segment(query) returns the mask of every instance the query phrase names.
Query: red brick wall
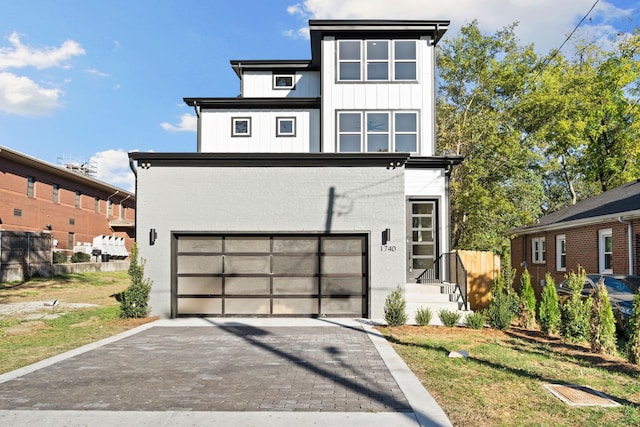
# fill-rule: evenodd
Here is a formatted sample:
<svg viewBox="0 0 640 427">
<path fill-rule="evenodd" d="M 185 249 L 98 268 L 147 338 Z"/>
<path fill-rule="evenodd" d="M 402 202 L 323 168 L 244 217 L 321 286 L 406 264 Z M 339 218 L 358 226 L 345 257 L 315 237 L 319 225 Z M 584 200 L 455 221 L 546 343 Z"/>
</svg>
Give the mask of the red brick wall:
<svg viewBox="0 0 640 427">
<path fill-rule="evenodd" d="M 74 233 L 74 243 L 87 242 L 92 243 L 94 237 L 100 235 L 124 237 L 126 247 L 130 252 L 134 239 L 134 229 L 114 230 L 109 227 L 107 216 L 107 198 L 112 196 L 113 208 L 110 219 L 120 218 L 121 204 L 127 208 L 125 212 L 127 221 L 135 221 L 135 202 L 131 198 L 123 200 L 127 196 L 121 192 L 113 197 L 115 190 L 110 192 L 92 186 L 90 181 L 82 182 L 55 175 L 1 158 L 0 159 L 0 229 L 11 231 L 24 231 L 41 232 L 47 224 L 51 225 L 53 238 L 58 241 L 58 249 L 69 250 L 69 233 Z M 33 198 L 27 197 L 28 176 L 35 177 L 35 193 Z M 53 184 L 59 185 L 58 203 L 53 203 Z M 75 208 L 76 190 L 81 192 L 80 208 Z M 94 212 L 94 197 L 99 197 L 99 213 Z M 22 216 L 13 215 L 15 208 L 21 210 Z"/>
</svg>

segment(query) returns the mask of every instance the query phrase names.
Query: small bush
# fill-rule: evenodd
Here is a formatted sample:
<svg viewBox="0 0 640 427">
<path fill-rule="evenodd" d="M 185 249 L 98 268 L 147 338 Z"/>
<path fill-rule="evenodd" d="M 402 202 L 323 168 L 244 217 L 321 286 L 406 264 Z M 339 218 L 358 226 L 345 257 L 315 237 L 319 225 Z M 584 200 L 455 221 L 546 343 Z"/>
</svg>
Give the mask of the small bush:
<svg viewBox="0 0 640 427">
<path fill-rule="evenodd" d="M 591 308 L 590 325 L 590 345 L 593 352 L 609 354 L 615 354 L 617 344 L 616 333 L 616 324 L 608 294 L 602 278 L 596 287 L 596 291 Z"/>
<path fill-rule="evenodd" d="M 53 253 L 52 262 L 54 264 L 58 264 L 67 263 L 68 261 L 68 257 L 62 252 L 58 251 L 54 251 Z"/>
<path fill-rule="evenodd" d="M 561 307 L 561 316 L 560 333 L 562 337 L 571 342 L 579 342 L 588 340 L 590 332 L 589 320 L 592 302 L 590 297 L 585 301 L 582 300 L 582 292 L 584 285 L 586 275 L 583 268 L 578 267 L 578 273 L 572 272 L 568 275 L 565 275 L 571 295 Z"/>
<path fill-rule="evenodd" d="M 403 290 L 399 284 L 396 289 L 389 293 L 385 301 L 384 310 L 384 318 L 388 326 L 399 326 L 403 325 L 407 322 L 406 305 L 406 301 L 404 297 Z"/>
<path fill-rule="evenodd" d="M 77 263 L 88 262 L 91 260 L 91 256 L 89 254 L 82 252 L 75 252 L 71 257 L 71 262 L 73 263 Z"/>
<path fill-rule="evenodd" d="M 486 322 L 486 315 L 484 311 L 478 311 L 468 314 L 466 317 L 466 323 L 469 328 L 474 329 L 483 329 Z"/>
<path fill-rule="evenodd" d="M 512 283 L 514 275 L 514 270 L 506 267 L 505 271 L 494 280 L 494 285 L 491 292 L 492 298 L 487 313 L 489 324 L 496 329 L 503 330 L 508 329 L 518 312 L 518 303 L 519 299 L 512 287 Z"/>
<path fill-rule="evenodd" d="M 520 296 L 518 307 L 518 312 L 521 326 L 526 329 L 533 329 L 536 325 L 535 317 L 536 309 L 536 298 L 531 282 L 531 277 L 527 269 L 525 269 L 521 277 Z"/>
<path fill-rule="evenodd" d="M 635 295 L 632 306 L 633 312 L 631 317 L 627 325 L 627 335 L 628 339 L 626 348 L 628 361 L 634 364 L 640 364 L 640 293 Z"/>
<path fill-rule="evenodd" d="M 539 311 L 538 315 L 541 329 L 545 334 L 555 334 L 559 332 L 561 317 L 559 302 L 554 280 L 551 275 L 547 272 L 545 280 L 546 285 L 542 293 L 541 300 L 539 307 Z"/>
<path fill-rule="evenodd" d="M 438 312 L 439 318 L 443 325 L 451 328 L 456 326 L 462 316 L 459 312 L 443 309 Z"/>
<path fill-rule="evenodd" d="M 429 308 L 427 307 L 421 308 L 423 307 L 416 309 L 415 318 L 416 324 L 420 326 L 424 326 L 429 325 L 433 316 L 433 314 Z"/>
<path fill-rule="evenodd" d="M 141 318 L 146 317 L 149 313 L 149 308 L 148 301 L 152 283 L 149 278 L 144 279 L 144 271 L 145 259 L 138 260 L 138 253 L 137 244 L 134 244 L 130 258 L 130 263 L 128 273 L 131 279 L 131 285 L 121 294 L 120 308 L 121 312 L 119 317 L 128 318 Z"/>
</svg>

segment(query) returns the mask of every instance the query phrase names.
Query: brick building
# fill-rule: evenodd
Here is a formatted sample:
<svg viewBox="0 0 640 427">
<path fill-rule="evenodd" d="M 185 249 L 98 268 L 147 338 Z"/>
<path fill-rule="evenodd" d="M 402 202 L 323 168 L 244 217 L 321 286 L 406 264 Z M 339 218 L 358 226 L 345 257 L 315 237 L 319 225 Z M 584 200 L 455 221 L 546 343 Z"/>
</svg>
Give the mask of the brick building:
<svg viewBox="0 0 640 427">
<path fill-rule="evenodd" d="M 512 267 L 517 269 L 516 284 L 520 283 L 520 276 L 526 265 L 532 277 L 532 282 L 538 296 L 542 290 L 541 284 L 547 272 L 551 273 L 556 282 L 562 280 L 567 272 L 576 271 L 579 265 L 588 273 L 603 273 L 640 275 L 640 179 L 600 194 L 563 209 L 540 218 L 536 224 L 514 230 L 515 234 L 511 241 L 511 251 Z"/>
<path fill-rule="evenodd" d="M 92 244 L 94 237 L 102 235 L 123 238 L 126 247 L 129 252 L 134 242 L 135 208 L 135 195 L 128 191 L 121 189 L 65 167 L 54 165 L 0 146 L 0 231 L 50 232 L 53 236 L 56 249 L 71 255 L 75 246 L 79 244 Z"/>
</svg>

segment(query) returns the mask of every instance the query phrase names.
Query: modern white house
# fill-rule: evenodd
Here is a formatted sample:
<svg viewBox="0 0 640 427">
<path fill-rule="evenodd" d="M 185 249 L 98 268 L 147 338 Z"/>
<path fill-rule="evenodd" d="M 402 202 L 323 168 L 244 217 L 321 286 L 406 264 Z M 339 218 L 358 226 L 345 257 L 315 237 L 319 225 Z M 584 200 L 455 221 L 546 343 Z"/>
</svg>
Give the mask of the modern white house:
<svg viewBox="0 0 640 427">
<path fill-rule="evenodd" d="M 396 286 L 413 282 L 449 250 L 449 173 L 463 158 L 436 156 L 435 121 L 435 47 L 447 29 L 449 21 L 343 20 L 310 20 L 311 60 L 234 60 L 230 62 L 240 81 L 239 98 L 184 98 L 198 116 L 197 153 L 129 153 L 136 178 L 136 231 L 140 256 L 146 260 L 145 273 L 153 282 L 150 302 L 153 314 L 165 317 L 192 316 L 338 316 L 382 318 L 385 298 Z"/>
</svg>

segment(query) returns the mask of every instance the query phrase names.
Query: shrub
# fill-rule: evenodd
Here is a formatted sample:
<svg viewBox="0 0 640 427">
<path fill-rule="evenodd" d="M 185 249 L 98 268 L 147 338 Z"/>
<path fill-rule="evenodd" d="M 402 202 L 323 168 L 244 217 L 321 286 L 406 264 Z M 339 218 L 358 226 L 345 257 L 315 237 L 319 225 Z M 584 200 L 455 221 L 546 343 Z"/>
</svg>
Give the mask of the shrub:
<svg viewBox="0 0 640 427">
<path fill-rule="evenodd" d="M 89 254 L 82 252 L 75 252 L 71 257 L 71 262 L 74 263 L 88 262 L 91 260 L 91 256 Z"/>
<path fill-rule="evenodd" d="M 633 312 L 627 325 L 627 333 L 628 339 L 626 348 L 628 361 L 634 364 L 640 364 L 640 293 L 635 295 L 632 306 Z"/>
<path fill-rule="evenodd" d="M 570 292 L 570 296 L 561 307 L 561 317 L 560 332 L 561 336 L 569 341 L 574 342 L 586 341 L 589 337 L 590 328 L 589 327 L 589 317 L 592 301 L 590 297 L 584 301 L 582 299 L 582 292 L 586 276 L 584 270 L 578 266 L 578 273 L 572 272 L 568 275 L 565 275 Z"/>
<path fill-rule="evenodd" d="M 399 284 L 396 289 L 389 293 L 385 301 L 384 310 L 384 319 L 389 326 L 399 326 L 403 325 L 407 322 L 406 305 L 406 301 L 404 297 L 402 288 Z"/>
<path fill-rule="evenodd" d="M 542 292 L 538 315 L 541 329 L 545 334 L 555 334 L 559 332 L 561 317 L 559 302 L 554 280 L 551 275 L 547 272 L 545 280 L 546 285 Z"/>
<path fill-rule="evenodd" d="M 593 352 L 609 354 L 614 354 L 616 349 L 617 340 L 616 339 L 616 324 L 608 294 L 602 277 L 596 287 L 596 291 L 591 308 L 590 325 L 590 345 Z"/>
<path fill-rule="evenodd" d="M 62 252 L 58 251 L 54 251 L 53 254 L 52 263 L 55 264 L 67 263 L 68 261 L 68 257 Z"/>
<path fill-rule="evenodd" d="M 481 329 L 484 327 L 486 320 L 486 315 L 484 311 L 479 311 L 468 314 L 466 317 L 466 323 L 469 328 L 474 329 Z"/>
<path fill-rule="evenodd" d="M 491 294 L 492 298 L 487 313 L 489 323 L 494 329 L 504 330 L 508 328 L 518 312 L 518 298 L 512 287 L 513 275 L 513 270 L 507 267 L 503 273 L 495 278 Z"/>
<path fill-rule="evenodd" d="M 531 329 L 535 327 L 536 299 L 534 291 L 531 282 L 531 277 L 527 269 L 525 269 L 521 277 L 520 295 L 520 299 L 518 307 L 518 312 L 521 326 L 527 329 Z"/>
<path fill-rule="evenodd" d="M 124 318 L 141 318 L 146 317 L 149 313 L 149 309 L 148 300 L 152 282 L 148 278 L 144 279 L 144 266 L 146 261 L 143 259 L 138 260 L 138 253 L 137 244 L 134 244 L 131 254 L 128 274 L 131 280 L 131 284 L 122 294 L 122 298 L 120 304 L 120 316 Z"/>
<path fill-rule="evenodd" d="M 421 307 L 416 310 L 415 317 L 416 324 L 420 326 L 424 326 L 429 325 L 430 322 L 433 316 L 433 314 L 431 311 L 428 307 L 424 307 L 424 308 Z"/>
<path fill-rule="evenodd" d="M 445 309 L 441 309 L 438 313 L 439 318 L 442 323 L 447 327 L 451 328 L 456 326 L 460 319 L 462 315 L 458 312 Z"/>
</svg>

